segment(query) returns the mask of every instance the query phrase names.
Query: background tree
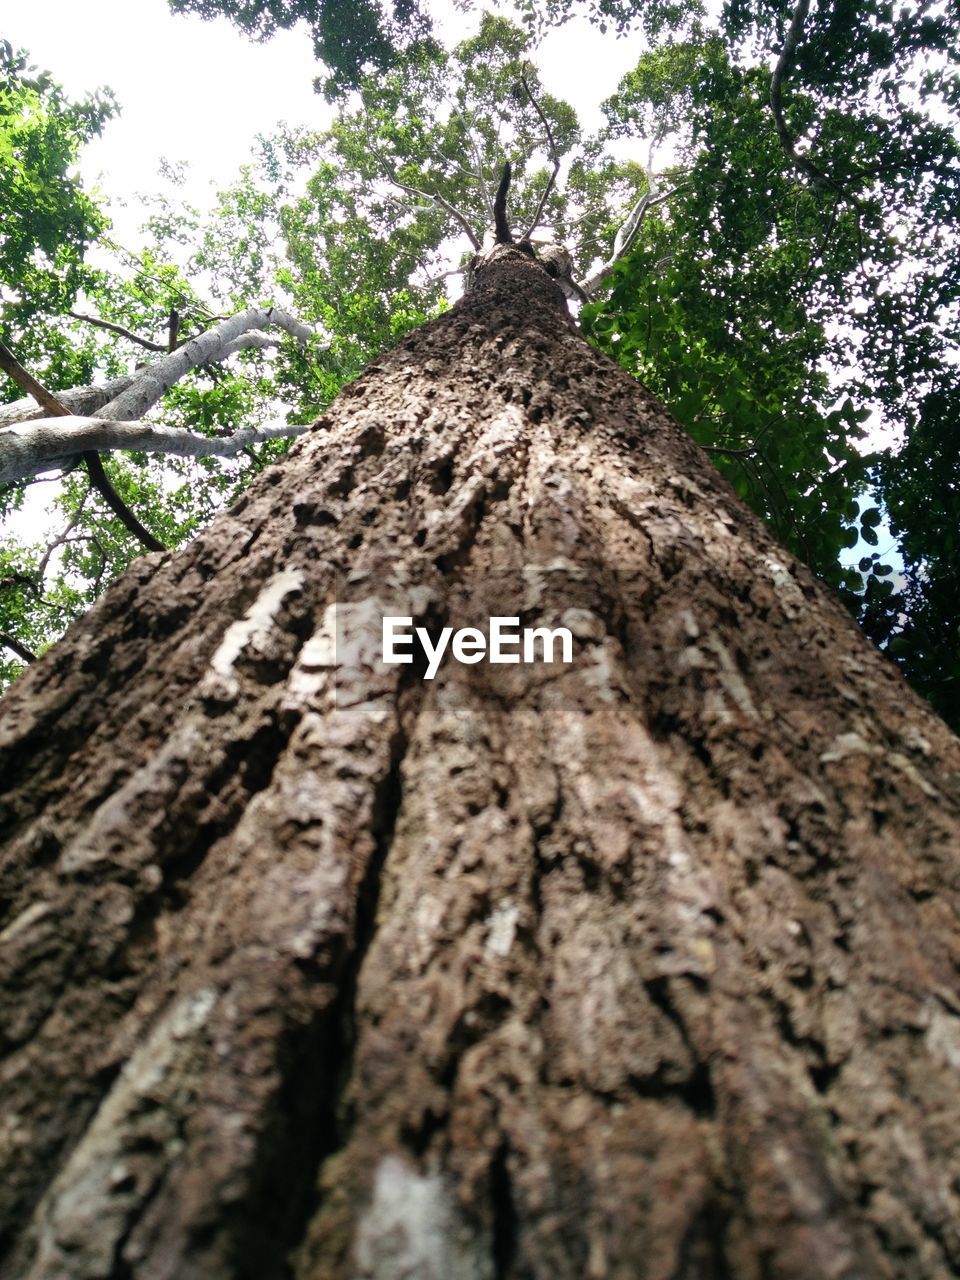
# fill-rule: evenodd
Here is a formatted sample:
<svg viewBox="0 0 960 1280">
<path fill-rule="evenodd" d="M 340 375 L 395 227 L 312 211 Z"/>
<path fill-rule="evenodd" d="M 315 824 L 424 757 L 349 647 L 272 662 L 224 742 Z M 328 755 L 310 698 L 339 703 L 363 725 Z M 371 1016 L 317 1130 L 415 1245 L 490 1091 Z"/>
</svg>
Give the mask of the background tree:
<svg viewBox="0 0 960 1280">
<path fill-rule="evenodd" d="M 429 38 L 431 23 L 417 0 L 268 0 L 264 3 L 249 4 L 239 0 L 169 0 L 173 12 L 191 12 L 207 18 L 225 15 L 255 39 L 266 39 L 278 29 L 289 29 L 302 22 L 310 29 L 318 61 L 325 65 L 330 74 L 323 86 L 329 94 L 357 85 L 364 69 L 385 70 L 393 65 L 404 50 L 436 47 Z"/>
<path fill-rule="evenodd" d="M 257 326 L 287 331 L 315 349 L 319 340 L 301 322 L 257 297 L 230 315 L 217 314 L 188 281 L 204 276 L 217 303 L 229 306 L 244 290 L 229 287 L 227 264 L 236 270 L 251 242 L 237 237 L 231 264 L 213 262 L 209 234 L 196 211 L 161 203 L 147 223 L 153 244 L 133 256 L 108 239 L 105 218 L 67 173 L 83 140 L 108 114 L 109 98 L 98 97 L 79 107 L 69 106 L 48 76 L 28 74 L 25 55 L 11 56 L 0 132 L 14 163 L 6 170 L 11 228 L 3 241 L 2 369 L 5 395 L 22 397 L 35 383 L 56 393 L 42 402 L 21 398 L 0 411 L 0 509 L 9 522 L 0 557 L 0 678 L 4 683 L 94 600 L 107 582 L 145 548 L 181 543 L 238 491 L 276 448 L 261 442 L 297 434 L 302 428 L 277 422 L 278 385 L 262 355 L 278 341 Z M 47 481 L 58 467 L 63 472 L 51 505 L 59 524 L 40 536 L 27 533 L 28 487 L 43 472 Z M 223 195 L 216 215 L 221 235 L 233 234 L 247 209 L 243 184 Z M 181 270 L 174 251 L 192 233 L 198 242 Z M 243 352 L 241 369 L 227 370 L 222 362 Z M 227 469 L 213 462 L 214 454 L 238 459 Z M 150 426 L 127 427 L 153 408 Z M 96 266 L 85 253 L 94 240 L 99 252 Z M 49 420 L 69 407 L 75 416 Z M 192 460 L 171 464 L 170 453 Z M 137 450 L 121 459 L 116 449 Z"/>
</svg>

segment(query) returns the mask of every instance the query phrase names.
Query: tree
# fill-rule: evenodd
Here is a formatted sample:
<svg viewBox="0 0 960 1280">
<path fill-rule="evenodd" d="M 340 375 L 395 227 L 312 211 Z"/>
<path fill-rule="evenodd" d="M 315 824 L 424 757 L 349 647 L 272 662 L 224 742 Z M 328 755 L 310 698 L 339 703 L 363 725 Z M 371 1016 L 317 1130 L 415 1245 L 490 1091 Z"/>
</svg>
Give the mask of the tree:
<svg viewBox="0 0 960 1280">
<path fill-rule="evenodd" d="M 489 179 L 506 149 L 524 186 L 515 202 L 518 223 L 528 222 L 558 160 L 567 172 L 545 198 L 544 222 L 569 241 L 585 277 L 593 281 L 626 209 L 648 199 L 631 251 L 602 282 L 613 287 L 583 319 L 590 338 L 648 382 L 781 540 L 830 584 L 943 714 L 957 722 L 956 579 L 949 535 L 955 466 L 957 284 L 954 247 L 960 155 L 951 125 L 960 99 L 949 15 L 919 7 L 775 0 L 729 5 L 712 24 L 697 2 L 539 0 L 519 6 L 533 32 L 577 13 L 620 30 L 637 23 L 653 44 L 608 103 L 608 135 L 586 139 L 569 107 L 541 92 L 525 35 L 500 15 L 452 55 L 430 40 L 414 6 L 380 6 L 367 63 L 350 42 L 328 41 L 334 78 L 359 89 L 325 137 L 293 132 L 265 144 L 263 179 L 244 174 L 221 208 L 186 268 L 151 286 L 148 306 L 123 289 L 100 287 L 101 315 L 138 332 L 137 314 L 159 323 L 211 264 L 228 279 L 229 311 L 279 302 L 322 328 L 327 352 L 321 360 L 283 353 L 275 365 L 195 382 L 168 400 L 168 424 L 221 434 L 271 420 L 250 406 L 276 389 L 306 423 L 377 351 L 442 305 L 452 233 L 489 215 Z M 97 507 L 93 531 L 82 484 L 67 482 L 59 534 L 3 565 L 0 626 L 43 642 L 138 550 L 129 532 Z M 107 464 L 114 485 L 167 545 L 186 538 L 257 470 L 262 454 L 228 470 L 149 462 L 143 453 Z M 233 5 L 204 0 L 204 13 L 225 12 L 257 36 L 305 18 L 321 43 L 345 13 L 337 4 Z M 674 172 L 614 162 L 604 148 L 610 138 L 674 152 Z M 154 270 L 172 238 L 186 239 L 191 215 L 168 211 L 155 219 Z M 864 424 L 870 418 L 903 437 L 903 448 L 863 452 Z M 280 167 L 315 165 L 305 198 L 276 180 Z M 906 569 L 882 549 L 887 527 L 898 535 Z M 263 252 L 281 227 L 290 260 Z M 55 586 L 39 597 L 30 585 L 43 565 Z M 54 376 L 54 390 L 77 382 Z M 354 35 L 375 9 L 356 18 Z"/>
<path fill-rule="evenodd" d="M 382 71 L 394 63 L 403 49 L 413 47 L 435 47 L 429 36 L 431 26 L 428 15 L 422 14 L 418 0 L 295 0 L 267 0 L 261 3 L 247 3 L 243 0 L 169 0 L 173 12 L 194 12 L 207 19 L 222 15 L 230 18 L 244 31 L 257 39 L 268 39 L 277 29 L 289 29 L 303 21 L 310 31 L 318 60 L 326 64 L 331 73 L 323 87 L 329 95 L 357 85 L 364 69 Z"/>
<path fill-rule="evenodd" d="M 607 104 L 611 128 L 619 135 L 672 136 L 681 151 L 685 190 L 670 205 L 669 224 L 649 221 L 593 331 L 597 341 L 650 383 L 783 541 L 839 590 L 876 642 L 889 645 L 916 685 L 957 728 L 956 583 L 943 503 L 957 468 L 955 378 L 959 308 L 955 254 L 958 183 L 956 13 L 929 7 L 768 0 L 727 5 L 714 30 L 697 23 L 694 6 L 638 5 L 658 45 L 642 56 Z M 899 537 L 906 570 L 894 586 L 898 559 L 881 553 L 877 528 L 885 514 Z M 863 423 L 872 416 L 899 445 L 860 454 Z M 860 543 L 859 563 L 841 554 Z"/>
<path fill-rule="evenodd" d="M 140 559 L 0 703 L 4 1001 L 3 1275 L 42 1277 L 585 1277 L 944 1277 L 960 1265 L 957 1180 L 958 743 L 814 577 L 776 543 L 656 400 L 574 331 L 557 285 L 523 246 L 497 245 L 480 265 L 464 301 L 404 338 L 343 392 L 320 422 L 184 551 Z M 575 636 L 572 663 L 425 667 L 380 663 L 381 618 L 408 613 L 432 636 L 504 613 Z"/>
<path fill-rule="evenodd" d="M 572 108 L 542 92 L 535 68 L 524 61 L 527 39 L 516 25 L 487 15 L 477 35 L 451 53 L 432 48 L 406 58 L 386 76 L 362 79 L 362 110 L 345 109 L 335 127 L 318 136 L 291 130 L 263 143 L 257 159 L 218 200 L 212 217 L 158 198 L 146 227 L 152 243 L 135 257 L 111 245 L 117 269 L 86 270 L 83 306 L 47 323 L 69 347 L 81 334 L 92 368 L 126 378 L 132 353 L 138 361 L 136 388 L 104 395 L 92 388 L 71 387 L 47 400 L 57 414 L 81 397 L 97 420 L 49 419 L 13 426 L 40 413 L 29 399 L 0 412 L 0 477 L 14 506 L 37 473 L 62 465 L 68 473 L 59 490 L 60 524 L 30 546 L 8 545 L 0 578 L 0 640 L 22 660 L 45 647 L 141 549 L 180 545 L 237 492 L 265 461 L 249 444 L 271 437 L 296 435 L 384 347 L 443 306 L 453 234 L 477 249 L 494 200 L 496 163 L 505 151 L 513 164 L 514 218 L 543 237 L 547 220 L 588 263 L 598 242 L 613 240 L 613 210 L 634 205 L 627 229 L 638 226 L 649 195 L 637 199 L 638 165 L 615 165 L 580 134 Z M 242 331 L 269 318 L 296 335 L 302 347 L 262 363 L 267 334 Z M 309 346 L 307 329 L 265 302 L 279 297 L 321 331 Z M 81 456 L 96 469 L 98 485 L 90 491 L 84 469 L 71 473 Z M 228 372 L 221 363 L 240 346 L 248 363 Z M 8 359 L 7 368 L 23 392 L 35 384 Z M 562 194 L 555 180 L 562 159 L 573 165 Z M 279 398 L 295 423 L 274 425 Z M 228 471 L 210 463 L 213 454 L 239 459 Z M 305 194 L 298 179 L 306 166 L 314 170 Z M 573 219 L 570 204 L 589 204 L 588 213 Z M 632 236 L 623 234 L 614 258 L 626 251 Z M 204 280 L 203 300 L 190 282 Z M 8 680 L 21 663 L 7 662 Z"/>
<path fill-rule="evenodd" d="M 4 215 L 0 228 L 0 316 L 5 327 L 18 321 L 21 325 L 43 308 L 68 305 L 81 282 L 84 250 L 105 224 L 102 214 L 70 171 L 84 142 L 99 134 L 116 109 L 112 96 L 102 90 L 80 102 L 70 102 L 50 76 L 28 65 L 27 55 L 4 40 L 0 42 L 0 203 Z"/>
</svg>

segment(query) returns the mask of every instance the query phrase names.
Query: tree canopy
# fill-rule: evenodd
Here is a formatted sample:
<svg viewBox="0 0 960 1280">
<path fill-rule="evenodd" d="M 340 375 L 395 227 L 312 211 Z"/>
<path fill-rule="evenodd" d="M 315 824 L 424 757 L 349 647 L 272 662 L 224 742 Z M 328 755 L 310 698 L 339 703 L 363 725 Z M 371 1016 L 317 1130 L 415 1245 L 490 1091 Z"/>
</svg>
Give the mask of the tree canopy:
<svg viewBox="0 0 960 1280">
<path fill-rule="evenodd" d="M 174 192 L 155 202 L 135 254 L 112 242 L 104 214 L 68 175 L 77 147 L 110 117 L 108 96 L 70 105 L 49 77 L 37 77 L 8 49 L 0 145 L 19 158 L 0 245 L 4 308 L 0 338 L 51 391 L 122 377 L 238 315 L 277 306 L 313 332 L 277 341 L 261 334 L 212 364 L 196 364 L 168 388 L 149 416 L 160 426 L 220 439 L 279 420 L 306 423 L 377 353 L 444 305 L 492 221 L 492 199 L 504 161 L 511 163 L 510 217 L 519 231 L 567 245 L 589 300 L 579 316 L 587 335 L 651 387 L 791 550 L 827 580 L 945 716 L 960 724 L 957 533 L 958 148 L 957 4 L 732 2 L 715 21 L 700 2 L 524 0 L 513 19 L 479 14 L 476 33 L 451 51 L 438 43 L 420 6 L 172 0 L 172 9 L 225 14 L 256 38 L 306 20 L 327 73 L 325 91 L 339 95 L 339 117 L 326 132 L 289 128 L 260 142 L 255 158 L 209 212 L 186 207 Z M 60 535 L 39 542 L 13 538 L 1 552 L 0 632 L 36 652 L 143 544 L 74 465 L 59 483 Z M 285 445 L 269 440 L 241 450 L 233 461 L 111 451 L 102 463 L 116 491 L 163 545 L 181 543 Z M 550 26 L 579 16 L 638 45 L 634 69 L 608 92 L 605 127 L 590 135 L 570 105 L 546 91 L 537 68 L 537 37 Z M 22 504 L 30 476 L 3 490 L 8 513 Z M 885 554 L 886 528 L 899 540 L 899 552 Z"/>
</svg>

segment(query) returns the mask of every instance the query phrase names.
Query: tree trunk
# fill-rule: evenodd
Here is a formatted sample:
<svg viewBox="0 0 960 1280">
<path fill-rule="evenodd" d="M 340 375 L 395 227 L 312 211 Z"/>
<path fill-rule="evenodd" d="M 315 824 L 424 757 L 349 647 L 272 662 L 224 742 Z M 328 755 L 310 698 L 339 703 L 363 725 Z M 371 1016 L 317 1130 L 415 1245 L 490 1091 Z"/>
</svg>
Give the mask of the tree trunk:
<svg viewBox="0 0 960 1280">
<path fill-rule="evenodd" d="M 5 1279 L 109 1280 L 400 1280 L 716 1280 L 946 1278 L 960 1270 L 959 744 L 804 568 L 788 558 L 648 393 L 574 333 L 556 285 L 516 249 L 497 249 L 465 302 L 408 337 L 343 393 L 320 425 L 182 554 L 143 557 L 7 696 L 0 739 L 3 1044 L 0 1173 Z M 382 614 L 409 614 L 429 631 L 482 624 L 492 612 L 574 633 L 573 663 L 518 665 L 385 665 L 377 661 Z"/>
</svg>

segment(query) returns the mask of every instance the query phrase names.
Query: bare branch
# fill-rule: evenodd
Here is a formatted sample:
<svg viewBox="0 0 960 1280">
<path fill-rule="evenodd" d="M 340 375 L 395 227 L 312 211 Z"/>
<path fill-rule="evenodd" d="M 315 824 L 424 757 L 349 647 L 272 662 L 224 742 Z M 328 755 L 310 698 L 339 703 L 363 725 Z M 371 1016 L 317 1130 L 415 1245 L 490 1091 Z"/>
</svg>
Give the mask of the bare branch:
<svg viewBox="0 0 960 1280">
<path fill-rule="evenodd" d="M 168 351 L 172 352 L 176 349 L 181 317 L 175 307 L 171 306 L 168 321 Z"/>
<path fill-rule="evenodd" d="M 451 167 L 464 176 L 475 181 L 482 181 L 482 176 L 478 173 L 466 168 L 451 157 L 444 155 L 439 149 L 432 147 L 426 147 L 426 152 L 435 158 L 445 168 Z"/>
<path fill-rule="evenodd" d="M 82 456 L 92 484 L 101 494 L 109 506 L 129 531 L 151 550 L 164 550 L 164 546 L 141 523 L 116 492 L 108 478 L 97 453 L 84 450 Z M 0 364 L 12 379 L 33 397 L 43 407 L 57 419 L 71 416 L 69 410 L 25 369 L 4 344 L 0 341 Z M 17 428 L 9 428 L 5 438 L 16 433 Z"/>
<path fill-rule="evenodd" d="M 139 421 L 125 422 L 99 417 L 67 417 L 48 418 L 17 425 L 0 432 L 0 483 L 22 480 L 40 472 L 69 465 L 72 458 L 92 451 L 141 450 L 185 457 L 234 456 L 246 447 L 274 439 L 296 438 L 309 430 L 311 425 L 281 423 L 242 429 L 227 437 L 211 437 L 182 429 Z"/>
<path fill-rule="evenodd" d="M 656 193 L 656 188 L 652 187 L 639 198 L 631 209 L 616 235 L 611 256 L 596 272 L 586 279 L 580 282 L 579 286 L 588 298 L 592 298 L 609 277 L 616 263 L 629 251 L 636 239 L 645 216 L 651 209 L 668 200 L 679 191 L 683 189 L 683 183 L 665 192 Z"/>
<path fill-rule="evenodd" d="M 796 7 L 771 79 L 769 99 L 781 148 L 793 167 L 811 178 L 815 184 L 825 185 L 845 199 L 858 210 L 862 210 L 861 202 L 825 171 L 796 149 L 796 141 L 790 133 L 785 120 L 782 97 L 783 83 L 803 34 L 804 25 L 809 12 L 810 0 L 797 0 Z"/>
<path fill-rule="evenodd" d="M 254 349 L 266 349 L 275 348 L 280 345 L 280 338 L 256 330 L 244 334 L 225 346 L 223 350 L 223 358 L 238 351 Z"/>
<path fill-rule="evenodd" d="M 166 344 L 159 343 L 141 337 L 120 325 L 95 317 L 71 311 L 66 311 L 67 316 L 117 334 L 126 338 L 146 349 L 156 352 L 167 352 L 171 348 Z"/>
<path fill-rule="evenodd" d="M 91 491 L 87 489 L 83 494 L 72 518 L 60 535 L 52 540 L 47 546 L 37 569 L 37 580 L 39 585 L 35 585 L 35 591 L 39 597 L 51 557 L 57 549 L 72 540 L 70 536 L 78 524 L 82 511 Z"/>
<path fill-rule="evenodd" d="M 700 445 L 704 452 L 719 454 L 738 459 L 745 459 L 757 456 L 757 449 L 754 447 L 742 449 L 733 448 L 725 446 L 720 446 Z"/>
<path fill-rule="evenodd" d="M 161 551 L 166 549 L 164 544 L 160 541 L 141 523 L 116 492 L 104 469 L 98 453 L 90 450 L 82 455 L 92 484 L 104 499 L 108 506 L 128 530 L 150 551 Z"/>
<path fill-rule="evenodd" d="M 467 270 L 467 266 L 459 266 L 434 275 L 427 278 L 424 284 L 423 288 L 429 288 L 451 277 L 464 274 Z"/>
<path fill-rule="evenodd" d="M 86 416 L 104 410 L 102 416 L 128 420 L 139 418 L 173 385 L 194 366 L 220 362 L 236 351 L 273 345 L 273 340 L 258 331 L 261 326 L 274 325 L 290 333 L 301 342 L 312 336 L 311 330 L 278 308 L 254 309 L 222 319 L 219 323 L 182 346 L 164 360 L 109 382 L 102 387 L 77 387 L 59 393 L 58 398 L 64 412 Z M 41 417 L 54 410 L 25 399 L 0 407 L 0 432 L 8 425 Z M 25 391 L 28 387 L 23 381 L 13 378 Z M 156 349 L 163 352 L 167 349 L 158 345 Z M 23 369 L 23 376 L 29 379 L 30 375 Z"/>
<path fill-rule="evenodd" d="M 12 636 L 4 632 L 0 632 L 0 645 L 10 650 L 23 661 L 29 663 L 36 660 L 37 655 L 24 645 L 18 641 Z"/>
<path fill-rule="evenodd" d="M 227 318 L 140 372 L 135 383 L 101 409 L 99 416 L 124 421 L 137 420 L 190 370 L 202 364 L 216 364 L 236 349 L 232 345 L 243 333 L 266 327 L 278 327 L 293 335 L 299 342 L 305 342 L 313 335 L 311 330 L 281 309 L 270 307 L 250 309 Z"/>
<path fill-rule="evenodd" d="M 482 199 L 487 210 L 489 219 L 493 221 L 493 202 L 481 154 L 472 131 L 472 123 L 463 113 L 459 113 L 462 117 L 466 138 L 469 145 L 474 162 L 477 168 L 477 177 Z"/>
<path fill-rule="evenodd" d="M 440 207 L 457 222 L 468 237 L 474 250 L 479 252 L 481 243 L 470 223 L 463 213 L 438 193 L 428 192 L 401 181 L 397 178 L 396 173 L 389 161 L 370 143 L 370 148 L 390 182 L 400 189 L 421 199 L 429 200 Z"/>
<path fill-rule="evenodd" d="M 538 102 L 532 92 L 524 75 L 521 72 L 520 81 L 530 102 L 537 113 L 545 128 L 550 149 L 550 156 L 553 162 L 553 171 L 542 194 L 533 218 L 523 237 L 528 240 L 538 225 L 547 200 L 556 180 L 560 165 L 555 139 L 550 125 Z"/>
<path fill-rule="evenodd" d="M 73 414 L 86 415 L 93 414 L 133 384 L 139 376 L 139 372 L 115 378 L 101 386 L 82 386 L 59 391 L 56 398 Z M 46 412 L 32 396 L 0 407 L 0 432 L 7 426 L 20 422 L 43 417 Z"/>
<path fill-rule="evenodd" d="M 6 345 L 0 342 L 0 366 L 13 382 L 33 398 L 47 413 L 55 415 L 67 415 L 70 411 L 23 367 Z"/>
</svg>

